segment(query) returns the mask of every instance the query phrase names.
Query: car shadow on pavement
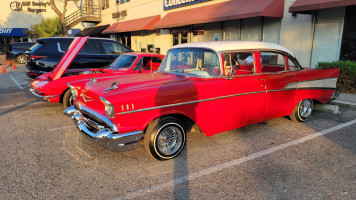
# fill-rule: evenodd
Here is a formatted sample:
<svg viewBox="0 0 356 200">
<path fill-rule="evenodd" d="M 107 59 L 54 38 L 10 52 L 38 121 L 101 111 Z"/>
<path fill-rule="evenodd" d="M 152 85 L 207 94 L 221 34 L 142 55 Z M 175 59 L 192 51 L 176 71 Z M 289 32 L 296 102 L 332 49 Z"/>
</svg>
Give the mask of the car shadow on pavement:
<svg viewBox="0 0 356 200">
<path fill-rule="evenodd" d="M 13 112 L 17 110 L 33 104 L 39 101 L 37 100 L 33 100 L 35 101 L 31 101 L 15 107 L 8 110 L 0 113 L 0 117 L 1 117 L 9 113 Z"/>
<path fill-rule="evenodd" d="M 189 116 L 190 120 L 182 115 L 172 115 L 172 107 L 169 106 L 161 108 L 160 112 L 161 112 L 160 116 L 168 116 L 171 118 L 178 119 L 184 127 L 185 132 L 185 143 L 184 147 L 181 151 L 177 156 L 173 158 L 174 166 L 173 174 L 174 176 L 174 182 L 173 191 L 174 199 L 190 199 L 189 171 L 188 157 L 187 138 L 187 134 L 193 129 L 194 123 L 193 121 L 196 121 L 196 109 L 197 103 L 193 103 L 188 106 L 190 115 Z M 179 103 L 179 99 L 182 101 L 192 101 L 199 96 L 196 88 L 193 82 L 187 78 L 183 80 L 177 80 L 179 85 L 179 86 L 174 88 L 185 88 L 185 92 L 186 98 L 182 98 L 181 94 L 179 94 L 182 90 L 172 91 L 171 83 L 162 84 L 158 90 L 155 99 L 156 106 L 170 105 L 171 104 Z M 180 112 L 185 112 L 184 109 Z"/>
</svg>

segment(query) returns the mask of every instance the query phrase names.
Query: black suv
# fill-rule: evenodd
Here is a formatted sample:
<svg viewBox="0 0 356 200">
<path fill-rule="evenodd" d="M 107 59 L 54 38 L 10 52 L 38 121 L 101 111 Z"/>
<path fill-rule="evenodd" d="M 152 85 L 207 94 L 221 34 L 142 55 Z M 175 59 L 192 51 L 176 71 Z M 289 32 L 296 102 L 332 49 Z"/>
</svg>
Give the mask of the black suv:
<svg viewBox="0 0 356 200">
<path fill-rule="evenodd" d="M 26 43 L 14 42 L 16 43 L 11 43 L 6 46 L 5 50 L 6 58 L 10 60 L 16 59 L 16 62 L 23 64 L 26 61 L 25 52 L 29 50 L 35 43 Z"/>
<path fill-rule="evenodd" d="M 54 37 L 50 38 L 37 39 L 36 43 L 26 54 L 26 75 L 30 80 L 40 75 L 53 70 L 56 65 L 71 43 L 74 37 Z M 128 52 L 132 52 L 132 50 L 125 46 L 111 39 L 101 38 L 89 38 L 79 53 L 73 61 L 69 68 L 99 68 L 107 65 L 116 59 L 121 53 Z"/>
</svg>

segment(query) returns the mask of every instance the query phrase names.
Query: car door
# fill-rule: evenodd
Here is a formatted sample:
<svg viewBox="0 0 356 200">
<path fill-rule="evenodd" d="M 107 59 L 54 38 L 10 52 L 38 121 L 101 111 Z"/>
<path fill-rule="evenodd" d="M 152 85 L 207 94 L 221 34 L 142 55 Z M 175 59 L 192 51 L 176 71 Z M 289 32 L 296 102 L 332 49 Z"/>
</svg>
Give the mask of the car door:
<svg viewBox="0 0 356 200">
<path fill-rule="evenodd" d="M 287 60 L 288 60 L 288 56 L 282 53 L 278 52 L 261 52 L 262 64 L 261 63 L 262 74 L 265 81 L 266 89 L 266 95 L 265 120 L 288 115 L 291 113 L 295 105 L 296 91 L 293 89 L 287 89 L 288 84 L 292 83 L 296 81 L 295 74 L 295 70 L 289 68 Z"/>
<path fill-rule="evenodd" d="M 265 95 L 265 85 L 263 75 L 258 73 L 260 66 L 258 56 L 259 58 L 259 52 L 243 52 L 246 56 L 250 55 L 254 57 L 254 61 L 248 64 L 244 63 L 237 63 L 235 58 L 242 54 L 242 52 L 237 53 L 228 53 L 223 55 L 224 61 L 224 70 L 223 74 L 225 78 L 220 79 L 216 86 L 217 86 L 218 124 L 221 131 L 225 131 L 251 124 L 262 120 L 264 115 Z M 237 58 L 241 60 L 243 59 Z"/>
</svg>

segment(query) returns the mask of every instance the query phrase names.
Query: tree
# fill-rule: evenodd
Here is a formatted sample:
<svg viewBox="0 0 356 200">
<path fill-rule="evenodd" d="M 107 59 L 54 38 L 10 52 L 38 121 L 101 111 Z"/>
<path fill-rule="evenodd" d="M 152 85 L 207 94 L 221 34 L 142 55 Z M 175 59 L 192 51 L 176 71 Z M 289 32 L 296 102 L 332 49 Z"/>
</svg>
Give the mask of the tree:
<svg viewBox="0 0 356 200">
<path fill-rule="evenodd" d="M 32 38 L 36 38 L 38 37 L 42 38 L 54 36 L 62 36 L 63 34 L 63 30 L 62 25 L 59 18 L 57 17 L 53 17 L 55 18 L 47 18 L 42 20 L 41 23 L 33 25 L 28 31 L 29 32 L 27 33 L 32 35 Z"/>
<path fill-rule="evenodd" d="M 56 0 L 50 0 L 50 5 L 52 9 L 58 16 L 62 25 L 64 35 L 67 36 L 68 29 L 67 28 L 67 24 L 65 20 L 65 16 L 67 9 L 68 0 L 63 0 L 64 5 L 63 6 L 63 10 L 64 11 L 60 12 L 56 5 L 54 1 Z"/>
</svg>

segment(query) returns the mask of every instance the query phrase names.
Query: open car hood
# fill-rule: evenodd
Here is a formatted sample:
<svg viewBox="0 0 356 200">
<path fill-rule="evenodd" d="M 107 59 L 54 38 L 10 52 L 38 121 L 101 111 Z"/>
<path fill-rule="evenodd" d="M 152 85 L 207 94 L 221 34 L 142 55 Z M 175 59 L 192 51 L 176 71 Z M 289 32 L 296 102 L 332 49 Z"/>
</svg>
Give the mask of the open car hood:
<svg viewBox="0 0 356 200">
<path fill-rule="evenodd" d="M 65 53 L 57 64 L 53 71 L 52 70 L 52 75 L 49 77 L 53 80 L 59 79 L 61 77 L 72 62 L 82 48 L 89 37 L 89 36 L 85 37 L 77 37 L 74 39 Z"/>
</svg>

